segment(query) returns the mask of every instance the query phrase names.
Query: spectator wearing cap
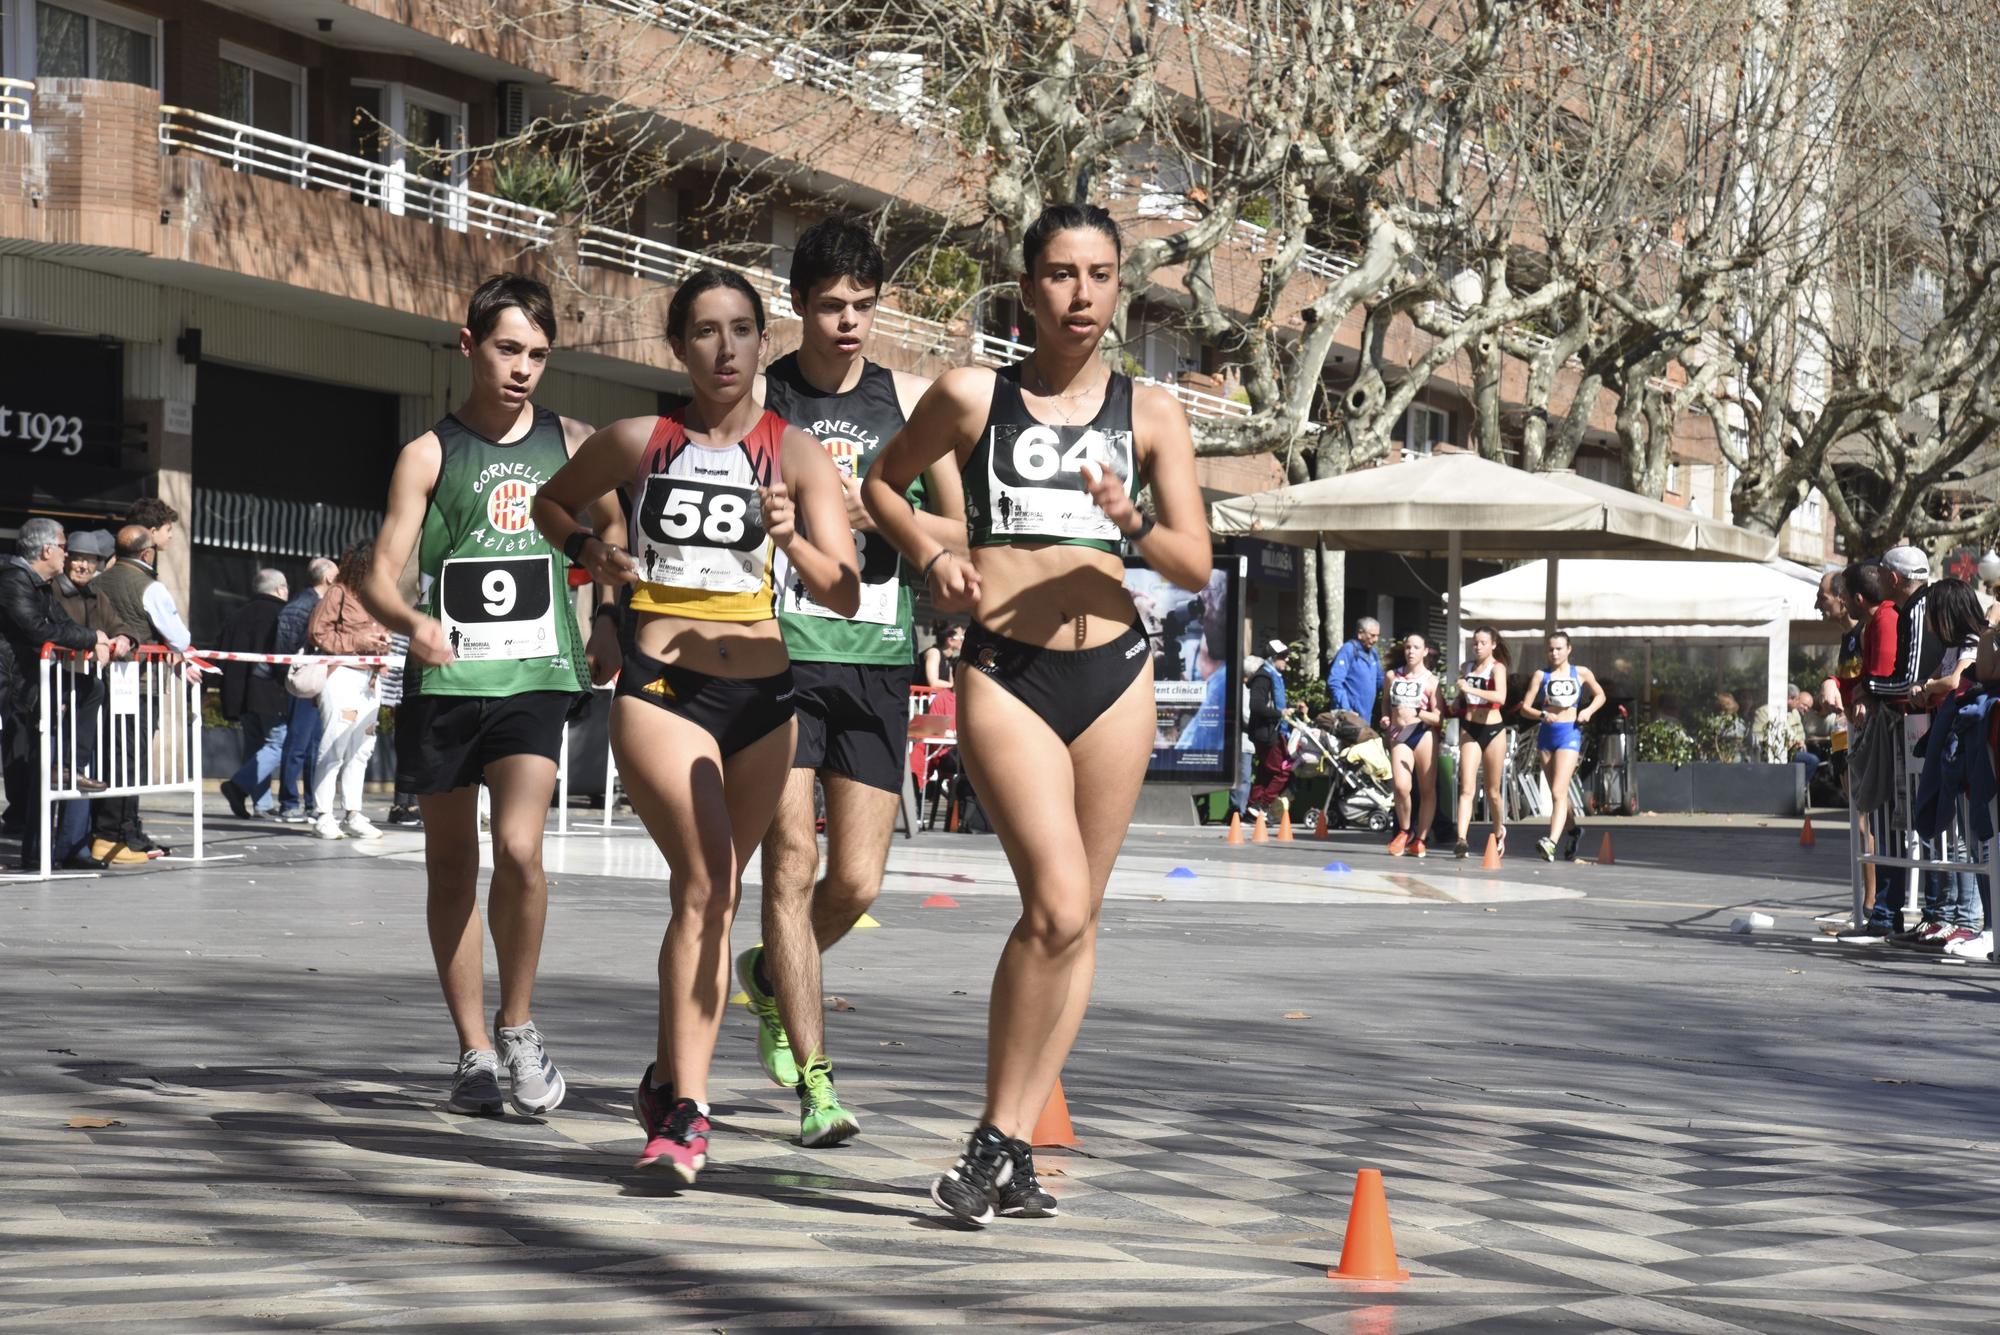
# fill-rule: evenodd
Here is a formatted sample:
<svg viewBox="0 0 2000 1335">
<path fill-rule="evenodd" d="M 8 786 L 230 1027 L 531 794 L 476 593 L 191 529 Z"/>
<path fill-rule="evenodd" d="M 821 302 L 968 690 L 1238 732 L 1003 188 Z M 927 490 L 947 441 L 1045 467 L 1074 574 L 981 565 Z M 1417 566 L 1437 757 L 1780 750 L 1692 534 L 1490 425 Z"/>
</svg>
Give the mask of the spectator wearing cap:
<svg viewBox="0 0 2000 1335">
<path fill-rule="evenodd" d="M 72 659 L 67 665 L 72 677 L 66 703 L 74 713 L 73 723 L 59 720 L 56 733 L 59 744 L 74 751 L 62 760 L 75 788 L 83 792 L 98 792 L 108 786 L 97 773 L 97 734 L 105 697 L 103 677 L 89 670 L 86 660 Z M 106 614 L 94 587 L 95 578 L 114 557 L 112 536 L 102 529 L 70 533 L 63 570 L 51 580 L 56 601 L 75 623 L 93 631 L 106 629 Z M 95 857 L 90 848 L 90 801 L 72 798 L 58 803 L 51 864 L 73 870 L 94 869 L 146 861 L 143 855 L 114 849 L 110 858 Z"/>
<path fill-rule="evenodd" d="M 269 811 L 275 802 L 269 787 L 279 768 L 285 746 L 291 697 L 284 687 L 284 670 L 270 664 L 232 661 L 222 664 L 221 707 L 224 718 L 239 724 L 243 759 L 240 768 L 220 786 L 234 816 L 245 820 Z M 285 574 L 277 569 L 259 569 L 253 582 L 253 595 L 233 612 L 221 628 L 219 647 L 226 650 L 268 655 L 277 652 L 278 623 L 290 597 Z"/>
<path fill-rule="evenodd" d="M 1250 678 L 1247 732 L 1256 758 L 1256 772 L 1248 803 L 1252 815 L 1266 812 L 1270 803 L 1278 799 L 1289 779 L 1291 767 L 1286 744 L 1288 729 L 1283 719 L 1287 706 L 1284 670 L 1289 664 L 1292 649 L 1285 642 L 1274 639 L 1266 643 L 1264 660 Z"/>
<path fill-rule="evenodd" d="M 1894 654 L 1886 671 L 1870 673 L 1866 688 L 1875 699 L 1907 713 L 1912 695 L 1926 682 L 1935 677 L 1946 646 L 1926 629 L 1930 571 L 1928 558 L 1920 548 L 1905 545 L 1890 549 L 1880 560 L 1887 584 L 1887 599 L 1897 607 Z"/>
</svg>

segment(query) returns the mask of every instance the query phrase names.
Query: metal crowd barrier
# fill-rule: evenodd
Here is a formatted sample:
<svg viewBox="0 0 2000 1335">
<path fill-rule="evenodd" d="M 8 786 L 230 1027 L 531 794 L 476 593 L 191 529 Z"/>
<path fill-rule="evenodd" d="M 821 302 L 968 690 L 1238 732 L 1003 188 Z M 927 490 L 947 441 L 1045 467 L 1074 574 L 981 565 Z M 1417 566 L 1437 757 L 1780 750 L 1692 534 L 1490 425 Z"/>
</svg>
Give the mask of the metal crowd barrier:
<svg viewBox="0 0 2000 1335">
<path fill-rule="evenodd" d="M 40 880 L 53 877 L 53 806 L 58 801 L 187 794 L 193 814 L 193 858 L 203 858 L 200 667 L 161 646 L 140 646 L 128 661 L 100 662 L 94 652 L 69 651 L 45 644 L 40 655 L 39 764 Z M 78 781 L 86 778 L 106 785 L 85 790 Z"/>
<path fill-rule="evenodd" d="M 1914 749 L 1932 722 L 1927 714 L 1893 715 L 1883 726 L 1892 731 L 1883 739 L 1892 744 L 1893 777 L 1887 802 L 1867 810 L 1857 807 L 1853 791 L 1855 747 L 1863 733 L 1849 743 L 1848 815 L 1853 919 L 1857 927 L 1868 919 L 1865 867 L 1876 868 L 1876 897 L 1879 903 L 1893 876 L 1900 874 L 1905 882 L 1898 930 L 1909 926 L 1912 913 L 1920 920 L 1924 910 L 1923 871 L 1977 876 L 1985 931 L 1994 928 L 1995 885 L 2000 883 L 2000 835 L 1986 842 L 1983 851 L 1973 832 L 1971 803 L 1963 791 L 1953 794 L 1952 820 L 1930 843 L 1947 853 L 1961 843 L 1968 855 L 1962 859 L 1942 855 L 1924 856 L 1924 839 L 1913 829 L 1924 759 Z M 1979 746 L 1988 744 L 1983 726 L 1974 741 Z M 2000 801 L 1993 812 L 1995 828 L 2000 830 Z M 1866 846 L 1871 835 L 1876 847 Z"/>
</svg>

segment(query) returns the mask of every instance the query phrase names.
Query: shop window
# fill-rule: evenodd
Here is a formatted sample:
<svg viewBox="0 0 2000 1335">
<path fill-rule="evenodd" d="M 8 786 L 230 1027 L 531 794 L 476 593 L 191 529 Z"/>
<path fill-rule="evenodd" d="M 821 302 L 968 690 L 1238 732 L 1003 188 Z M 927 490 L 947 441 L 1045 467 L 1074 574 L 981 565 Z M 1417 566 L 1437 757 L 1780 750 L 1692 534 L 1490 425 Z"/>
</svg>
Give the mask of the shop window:
<svg viewBox="0 0 2000 1335">
<path fill-rule="evenodd" d="M 159 24 L 149 17 L 91 0 L 69 0 L 59 5 L 44 1 L 35 7 L 35 71 L 38 78 L 88 78 L 158 87 Z"/>
</svg>

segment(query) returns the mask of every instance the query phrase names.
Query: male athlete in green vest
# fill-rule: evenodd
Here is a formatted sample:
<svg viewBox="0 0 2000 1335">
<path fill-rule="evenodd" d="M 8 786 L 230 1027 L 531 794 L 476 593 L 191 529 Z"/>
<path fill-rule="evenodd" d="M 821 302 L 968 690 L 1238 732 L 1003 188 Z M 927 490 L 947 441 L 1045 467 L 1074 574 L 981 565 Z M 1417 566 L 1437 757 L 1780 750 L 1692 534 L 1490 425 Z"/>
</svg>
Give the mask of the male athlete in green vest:
<svg viewBox="0 0 2000 1335">
<path fill-rule="evenodd" d="M 885 259 L 866 228 L 833 218 L 806 229 L 796 245 L 790 278 L 792 301 L 801 318 L 801 347 L 767 367 L 759 391 L 766 407 L 822 442 L 843 475 L 861 570 L 861 607 L 850 619 L 817 604 L 796 579 L 786 578 L 778 591 L 780 624 L 792 664 L 799 740 L 790 776 L 762 848 L 762 944 L 738 958 L 738 975 L 760 1024 L 759 1057 L 773 1082 L 796 1088 L 801 1110 L 801 1144 L 836 1144 L 854 1135 L 859 1125 L 835 1095 L 823 1039 L 820 955 L 851 929 L 879 891 L 907 768 L 906 739 L 914 653 L 911 593 L 899 554 L 879 536 L 858 499 L 859 482 L 882 445 L 900 428 L 930 382 L 863 358 L 884 277 Z M 962 489 L 956 469 L 945 460 L 909 489 L 932 536 L 962 550 L 966 541 Z M 815 778 L 826 795 L 826 875 L 819 879 L 814 796 Z"/>
<path fill-rule="evenodd" d="M 547 904 L 541 849 L 565 720 L 587 697 L 594 666 L 609 676 L 618 662 L 614 625 L 595 622 L 588 660 L 569 597 L 566 558 L 547 544 L 529 518 L 534 494 L 592 431 L 589 426 L 535 406 L 531 400 L 558 330 L 547 287 L 517 274 L 490 277 L 473 295 L 458 342 L 472 374 L 465 403 L 401 450 L 363 601 L 388 630 L 411 637 L 405 696 L 396 718 L 397 788 L 417 795 L 424 824 L 430 942 L 461 1053 L 448 1105 L 455 1112 L 495 1116 L 503 1110 L 500 1067 L 507 1066 L 511 1102 L 521 1114 L 543 1114 L 561 1104 L 566 1087 L 530 1014 Z M 476 903 L 479 860 L 478 789 L 490 789 L 493 860 L 488 912 L 500 969 L 497 1054 L 484 1013 L 483 944 Z M 593 507 L 596 534 L 622 547 L 624 523 L 613 502 Z M 415 608 L 397 586 L 414 548 L 419 559 Z"/>
</svg>

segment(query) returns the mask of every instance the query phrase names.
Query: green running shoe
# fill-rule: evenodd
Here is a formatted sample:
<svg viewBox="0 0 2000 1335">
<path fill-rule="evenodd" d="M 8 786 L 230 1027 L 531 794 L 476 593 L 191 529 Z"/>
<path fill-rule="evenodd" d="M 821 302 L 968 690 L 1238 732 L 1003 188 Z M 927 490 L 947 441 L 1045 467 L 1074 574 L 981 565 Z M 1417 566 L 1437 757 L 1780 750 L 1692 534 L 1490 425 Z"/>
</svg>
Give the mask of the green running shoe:
<svg viewBox="0 0 2000 1335">
<path fill-rule="evenodd" d="M 833 1086 L 830 1060 L 821 1054 L 810 1059 L 804 1068 L 797 1088 L 801 1110 L 800 1144 L 807 1147 L 838 1145 L 858 1133 L 858 1122 L 839 1102 Z"/>
<path fill-rule="evenodd" d="M 756 966 L 764 951 L 763 945 L 758 945 L 742 953 L 736 961 L 737 976 L 748 1001 L 748 1006 L 759 1022 L 758 1050 L 761 1064 L 770 1079 L 780 1087 L 793 1088 L 799 1085 L 800 1072 L 780 1016 L 776 998 L 762 989 L 756 981 Z"/>
</svg>

